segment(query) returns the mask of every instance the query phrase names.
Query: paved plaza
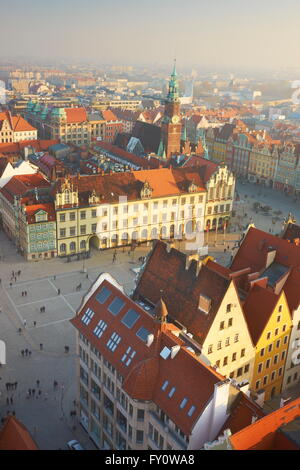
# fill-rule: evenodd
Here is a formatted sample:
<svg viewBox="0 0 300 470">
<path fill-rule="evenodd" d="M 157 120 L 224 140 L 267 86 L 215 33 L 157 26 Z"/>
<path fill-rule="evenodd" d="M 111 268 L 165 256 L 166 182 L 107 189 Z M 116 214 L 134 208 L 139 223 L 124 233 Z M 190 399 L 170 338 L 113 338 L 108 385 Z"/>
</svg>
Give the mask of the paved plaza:
<svg viewBox="0 0 300 470">
<path fill-rule="evenodd" d="M 68 321 L 74 316 L 83 296 L 101 272 L 108 272 L 122 284 L 126 292 L 130 293 L 134 287 L 135 277 L 133 270 L 140 266 L 139 257 L 147 254 L 152 245 L 138 247 L 133 253 L 129 254 L 127 249 L 118 248 L 116 260 L 113 264 L 113 250 L 101 251 L 93 251 L 90 259 L 67 262 L 66 259 L 53 259 L 45 261 L 27 262 L 17 253 L 15 245 L 7 239 L 4 233 L 0 231 L 0 338 L 5 341 L 7 348 L 7 364 L 0 367 L 0 418 L 5 417 L 8 411 L 14 412 L 30 431 L 41 449 L 66 449 L 67 440 L 78 439 L 86 449 L 95 449 L 94 445 L 78 423 L 77 418 L 71 418 L 70 411 L 76 408 L 73 402 L 76 396 L 75 343 L 75 330 Z M 277 233 L 281 231 L 283 217 L 292 212 L 300 223 L 300 205 L 291 198 L 270 189 L 248 184 L 239 184 L 237 188 L 240 198 L 246 203 L 238 205 L 237 215 L 232 222 L 233 230 L 239 225 L 246 226 L 251 216 L 257 228 Z M 240 230 L 231 231 L 227 233 L 210 233 L 205 240 L 209 247 L 209 253 L 224 265 L 229 263 L 241 237 Z M 282 210 L 281 220 L 273 224 L 271 216 L 265 216 L 252 210 L 255 201 L 270 205 L 275 211 Z M 17 389 L 7 392 L 5 383 L 17 383 Z M 31 350 L 31 355 L 22 357 L 21 350 Z M 29 389 L 35 389 L 35 397 L 27 397 Z M 12 272 L 21 271 L 21 274 L 11 281 Z M 177 242 L 176 247 L 184 251 L 184 242 Z M 54 380 L 58 382 L 58 387 L 53 387 Z M 65 346 L 69 346 L 69 352 L 65 353 Z M 42 307 L 46 308 L 44 312 L 40 312 Z M 38 388 L 36 380 L 41 381 Z"/>
</svg>

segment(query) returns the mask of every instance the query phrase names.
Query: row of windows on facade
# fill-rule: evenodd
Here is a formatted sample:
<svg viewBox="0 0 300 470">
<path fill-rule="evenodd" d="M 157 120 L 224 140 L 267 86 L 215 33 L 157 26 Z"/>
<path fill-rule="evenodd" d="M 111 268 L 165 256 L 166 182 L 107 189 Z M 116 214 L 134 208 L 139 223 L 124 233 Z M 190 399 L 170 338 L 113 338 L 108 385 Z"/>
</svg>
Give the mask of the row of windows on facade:
<svg viewBox="0 0 300 470">
<path fill-rule="evenodd" d="M 115 421 L 119 427 L 126 435 L 127 432 L 129 440 L 133 440 L 133 428 L 128 422 L 127 417 L 122 414 L 120 410 L 116 409 L 116 419 Z M 149 431 L 148 435 L 158 448 L 163 449 L 164 447 L 164 439 L 156 428 L 149 422 Z M 165 414 L 157 406 L 157 414 L 164 424 L 173 424 L 175 432 L 181 437 L 181 439 L 188 443 L 189 439 Z M 129 416 L 139 422 L 144 422 L 145 418 L 145 409 L 134 409 L 130 403 L 129 408 Z M 110 416 L 114 416 L 114 404 L 103 392 L 103 408 Z M 105 431 L 108 431 L 110 437 L 113 437 L 113 431 L 114 427 L 108 416 L 104 412 L 103 414 L 102 420 Z M 91 414 L 97 419 L 100 424 L 101 418 L 100 408 L 92 398 L 90 404 Z M 83 401 L 84 405 L 88 405 L 88 392 L 82 387 L 80 390 L 80 396 Z M 136 442 L 139 444 L 143 443 L 144 439 L 144 432 L 141 430 L 136 430 Z M 117 400 L 127 413 L 127 404 L 125 408 L 120 397 L 125 396 L 117 387 L 117 392 L 116 396 Z M 91 390 L 98 400 L 100 399 L 100 393 L 96 385 L 92 384 Z M 166 449 L 171 450 L 172 446 L 166 441 Z"/>
<path fill-rule="evenodd" d="M 216 187 L 212 187 L 209 189 L 208 200 L 219 199 L 228 199 L 232 197 L 233 193 L 233 187 L 232 185 L 228 186 L 224 185 L 221 191 L 221 188 L 219 184 L 218 183 Z M 227 192 L 226 190 L 227 188 Z"/>
<path fill-rule="evenodd" d="M 257 390 L 260 386 L 262 384 L 264 386 L 268 384 L 268 379 L 269 381 L 269 382 L 273 382 L 276 378 L 278 372 L 278 378 L 282 376 L 283 371 L 283 367 L 281 367 L 277 370 L 272 372 L 270 376 L 268 375 L 264 376 L 263 380 L 257 380 L 255 384 L 255 389 Z M 269 379 L 270 377 L 270 380 Z"/>
<path fill-rule="evenodd" d="M 275 365 L 278 363 L 280 355 L 278 354 L 276 354 L 273 358 L 273 364 Z M 260 363 L 258 366 L 257 373 L 261 373 L 262 372 L 264 367 L 264 363 Z M 265 365 L 265 369 L 266 369 L 270 368 L 271 364 L 271 358 L 269 358 L 268 360 L 267 358 Z M 281 359 L 279 360 L 283 361 L 285 358 L 286 354 L 286 350 L 283 350 L 281 354 Z"/>
<path fill-rule="evenodd" d="M 223 359 L 223 366 L 227 366 L 228 364 L 228 356 L 225 356 Z M 243 357 L 245 357 L 246 350 L 244 347 L 241 351 L 240 355 L 241 359 Z M 237 359 L 237 352 L 234 352 L 232 355 L 232 362 L 236 361 Z M 219 369 L 221 362 L 221 360 L 217 360 L 215 363 L 215 364 Z"/>
<path fill-rule="evenodd" d="M 149 203 L 145 203 L 141 204 L 134 204 L 130 206 L 126 205 L 122 207 L 124 215 L 129 212 L 129 207 L 131 207 L 133 212 L 146 211 L 149 209 Z M 203 203 L 203 196 L 198 196 L 198 201 L 195 200 L 195 196 L 191 196 L 188 201 L 188 198 L 181 198 L 180 202 L 182 206 L 183 205 L 188 204 Z M 97 209 L 91 210 L 91 217 L 94 218 L 98 216 L 104 217 L 108 216 L 108 211 L 105 207 L 101 212 L 97 214 Z M 64 196 L 65 204 L 71 203 L 70 195 L 70 191 L 65 191 Z M 60 222 L 66 222 L 66 213 L 60 213 L 59 218 Z M 80 211 L 80 219 L 82 220 L 87 218 L 87 211 Z M 76 212 L 69 212 L 69 220 L 76 220 Z M 162 205 L 162 208 L 166 208 L 170 205 L 168 200 L 163 200 L 160 205 Z M 114 206 L 112 210 L 113 215 L 117 215 L 119 212 L 119 207 Z M 159 201 L 155 201 L 152 205 L 154 210 L 158 209 L 159 205 Z M 172 199 L 172 206 L 177 206 L 177 199 Z"/>
<path fill-rule="evenodd" d="M 233 339 L 234 343 L 238 342 L 239 340 L 239 334 L 235 334 Z M 227 337 L 225 340 L 225 346 L 229 346 L 230 344 L 230 337 Z M 208 354 L 211 354 L 213 351 L 213 345 L 209 345 L 208 348 Z M 217 350 L 220 350 L 222 347 L 222 341 L 218 341 L 217 346 Z M 223 321 L 222 323 L 224 323 Z"/>
<path fill-rule="evenodd" d="M 212 209 L 214 209 L 213 213 L 217 214 L 218 213 L 229 212 L 230 210 L 230 204 L 225 204 L 227 205 L 217 205 L 213 207 L 215 208 L 209 207 L 207 209 L 207 215 L 211 215 L 212 213 Z"/>
</svg>

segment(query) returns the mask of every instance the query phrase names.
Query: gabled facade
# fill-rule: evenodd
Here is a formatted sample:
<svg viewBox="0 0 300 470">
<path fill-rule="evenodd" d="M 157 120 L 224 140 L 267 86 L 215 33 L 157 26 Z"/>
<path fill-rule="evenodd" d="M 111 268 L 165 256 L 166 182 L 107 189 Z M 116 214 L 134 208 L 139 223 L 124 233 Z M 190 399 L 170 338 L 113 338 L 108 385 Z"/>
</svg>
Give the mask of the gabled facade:
<svg viewBox="0 0 300 470">
<path fill-rule="evenodd" d="M 37 129 L 32 126 L 23 118 L 19 115 L 13 117 L 10 112 L 0 112 L 0 143 L 10 143 L 23 141 L 30 140 L 37 140 Z"/>
</svg>

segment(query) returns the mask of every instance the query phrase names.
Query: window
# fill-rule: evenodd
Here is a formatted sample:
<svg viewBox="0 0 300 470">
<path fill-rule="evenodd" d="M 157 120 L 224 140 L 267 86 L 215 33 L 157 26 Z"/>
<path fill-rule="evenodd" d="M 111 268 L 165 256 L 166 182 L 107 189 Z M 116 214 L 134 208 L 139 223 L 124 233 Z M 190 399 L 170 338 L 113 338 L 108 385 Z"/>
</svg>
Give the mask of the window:
<svg viewBox="0 0 300 470">
<path fill-rule="evenodd" d="M 244 369 L 244 373 L 247 373 L 249 371 L 250 365 L 248 364 L 246 365 L 245 365 Z"/>
<path fill-rule="evenodd" d="M 281 316 L 277 316 L 277 322 L 280 322 Z"/>
<path fill-rule="evenodd" d="M 222 348 L 222 343 L 223 342 L 219 341 L 218 340 L 217 347 L 218 350 Z"/>
<path fill-rule="evenodd" d="M 81 225 L 80 228 L 80 233 L 81 235 L 85 235 L 86 233 L 86 225 Z"/>
<path fill-rule="evenodd" d="M 70 236 L 75 236 L 76 232 L 76 227 L 70 227 L 69 231 L 70 229 Z"/>
<path fill-rule="evenodd" d="M 278 375 L 281 376 L 282 374 L 283 369 L 281 366 L 278 371 Z"/>
<path fill-rule="evenodd" d="M 164 392 L 165 391 L 169 383 L 169 382 L 167 379 L 163 384 L 161 388 Z"/>
<path fill-rule="evenodd" d="M 273 381 L 274 380 L 276 375 L 276 371 L 273 371 L 271 375 L 271 381 Z"/>
<path fill-rule="evenodd" d="M 92 309 L 88 308 L 83 316 L 82 315 L 81 321 L 86 325 L 88 325 L 93 317 L 95 313 Z"/>
<path fill-rule="evenodd" d="M 282 341 L 278 340 L 276 343 L 276 347 L 279 348 L 280 346 L 280 342 Z"/>
<path fill-rule="evenodd" d="M 267 335 L 267 339 L 270 339 L 271 337 L 271 332 L 268 332 Z"/>
<path fill-rule="evenodd" d="M 231 312 L 232 306 L 232 304 L 227 304 L 226 308 L 226 312 L 228 313 Z"/>
<path fill-rule="evenodd" d="M 171 397 L 172 399 L 172 397 L 174 394 L 176 390 L 176 387 L 172 387 L 168 395 L 170 399 Z"/>
<path fill-rule="evenodd" d="M 300 330 L 300 321 L 299 321 L 297 326 L 297 330 Z"/>
<path fill-rule="evenodd" d="M 258 380 L 255 385 L 255 389 L 257 390 L 259 388 L 260 384 L 260 380 Z"/>
<path fill-rule="evenodd" d="M 281 304 L 278 309 L 279 312 L 282 312 L 282 308 L 283 308 Z"/>
<path fill-rule="evenodd" d="M 97 217 L 97 210 L 92 210 L 91 213 L 91 217 L 93 218 Z"/>
<path fill-rule="evenodd" d="M 269 358 L 266 362 L 266 368 L 269 368 L 270 366 L 270 360 Z"/>
<path fill-rule="evenodd" d="M 137 420 L 140 421 L 144 421 L 145 411 L 142 409 L 138 409 L 137 412 Z"/>
<path fill-rule="evenodd" d="M 186 398 L 184 398 L 181 403 L 180 406 L 181 409 L 183 409 L 186 405 L 188 401 L 188 399 Z"/>
<path fill-rule="evenodd" d="M 80 217 L 81 221 L 82 219 L 86 219 L 86 212 L 85 211 L 81 211 L 80 213 Z"/>
<path fill-rule="evenodd" d="M 136 334 L 142 341 L 147 342 L 148 337 L 150 333 L 149 332 L 145 327 L 141 327 L 141 329 L 140 327 Z"/>
<path fill-rule="evenodd" d="M 124 364 L 128 367 L 132 361 L 132 360 L 136 354 L 136 351 L 134 350 L 130 347 L 128 347 L 121 360 L 121 362 L 126 363 Z"/>
<path fill-rule="evenodd" d="M 241 357 L 244 357 L 245 355 L 245 349 L 242 349 L 241 352 Z"/>
<path fill-rule="evenodd" d="M 65 222 L 65 214 L 60 214 L 60 222 Z"/>
<path fill-rule="evenodd" d="M 239 334 L 236 334 L 234 337 L 234 342 L 238 342 L 239 340 Z"/>
<path fill-rule="evenodd" d="M 288 340 L 288 336 L 285 336 L 284 339 L 284 344 L 286 344 Z"/>
<path fill-rule="evenodd" d="M 136 442 L 139 443 L 143 443 L 143 440 L 144 434 L 142 430 L 137 430 L 136 433 Z"/>
<path fill-rule="evenodd" d="M 60 229 L 60 237 L 65 237 L 66 235 L 66 229 Z"/>
<path fill-rule="evenodd" d="M 228 327 L 231 327 L 233 323 L 233 318 L 230 318 L 228 321 Z"/>
<path fill-rule="evenodd" d="M 237 372 L 237 377 L 241 376 L 243 373 L 243 368 L 239 368 Z"/>
<path fill-rule="evenodd" d="M 115 331 L 113 334 L 112 332 L 111 338 L 108 340 L 107 345 L 108 349 L 109 349 L 113 352 L 115 351 L 121 340 L 121 338 Z"/>
<path fill-rule="evenodd" d="M 277 355 L 274 356 L 274 364 L 277 364 L 279 357 L 278 353 Z"/>
<path fill-rule="evenodd" d="M 260 352 L 260 356 L 264 356 L 265 350 L 263 347 Z"/>
<path fill-rule="evenodd" d="M 230 339 L 228 336 L 225 341 L 225 346 L 229 346 L 230 344 Z"/>
<path fill-rule="evenodd" d="M 277 327 L 275 330 L 275 336 L 279 335 L 278 334 L 278 330 L 279 331 Z"/>
<path fill-rule="evenodd" d="M 100 292 L 96 295 L 96 299 L 100 304 L 104 304 L 107 299 L 108 299 L 111 294 L 111 291 L 105 287 L 103 287 Z"/>
<path fill-rule="evenodd" d="M 215 364 L 218 369 L 220 366 L 220 360 L 217 360 Z"/>
<path fill-rule="evenodd" d="M 92 233 L 96 233 L 97 229 L 97 224 L 93 224 L 92 223 L 91 228 Z M 104 223 L 103 225 L 105 225 Z"/>
<path fill-rule="evenodd" d="M 115 297 L 115 298 L 109 306 L 108 309 L 114 316 L 118 315 L 125 304 L 125 302 L 121 299 L 119 297 Z"/>
<path fill-rule="evenodd" d="M 258 373 L 260 373 L 261 372 L 263 367 L 263 363 L 260 363 L 258 366 Z"/>
<path fill-rule="evenodd" d="M 223 366 L 226 366 L 228 363 L 228 357 L 224 357 L 223 364 Z"/>
<path fill-rule="evenodd" d="M 208 348 L 208 354 L 212 353 L 213 351 L 213 345 L 209 345 Z"/>
<path fill-rule="evenodd" d="M 220 330 L 223 330 L 224 328 L 224 322 L 223 320 L 220 324 Z"/>
<path fill-rule="evenodd" d="M 283 351 L 281 355 L 281 360 L 284 360 L 286 352 L 287 351 Z"/>
<path fill-rule="evenodd" d="M 71 212 L 69 215 L 69 217 L 70 221 L 74 221 L 75 219 L 75 214 L 76 216 L 75 212 Z"/>
<path fill-rule="evenodd" d="M 188 412 L 188 416 L 191 417 L 193 414 L 196 408 L 194 405 L 192 406 L 191 407 Z"/>
<path fill-rule="evenodd" d="M 95 328 L 93 332 L 99 339 L 107 328 L 107 324 L 102 320 L 100 320 Z"/>
<path fill-rule="evenodd" d="M 263 385 L 266 385 L 268 380 L 268 376 L 265 376 L 263 380 Z"/>
<path fill-rule="evenodd" d="M 235 353 L 233 353 L 232 357 L 232 361 L 236 361 L 236 358 L 237 354 Z"/>
<path fill-rule="evenodd" d="M 128 327 L 128 328 L 132 328 L 140 316 L 135 310 L 131 309 L 130 309 L 124 316 L 122 319 L 122 323 Z"/>
<path fill-rule="evenodd" d="M 271 343 L 268 347 L 268 352 L 271 352 L 272 350 L 273 345 Z"/>
<path fill-rule="evenodd" d="M 286 330 L 287 325 L 283 325 L 282 330 L 284 333 Z M 299 323 L 300 323 L 300 322 L 299 321 Z"/>
</svg>

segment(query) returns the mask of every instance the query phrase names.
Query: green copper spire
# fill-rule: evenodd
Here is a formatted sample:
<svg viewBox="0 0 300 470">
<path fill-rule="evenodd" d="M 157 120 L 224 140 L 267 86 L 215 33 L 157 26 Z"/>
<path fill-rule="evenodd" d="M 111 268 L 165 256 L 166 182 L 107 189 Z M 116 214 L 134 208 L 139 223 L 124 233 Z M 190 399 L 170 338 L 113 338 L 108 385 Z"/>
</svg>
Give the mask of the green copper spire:
<svg viewBox="0 0 300 470">
<path fill-rule="evenodd" d="M 177 78 L 176 65 L 176 58 L 174 61 L 174 65 L 173 69 L 169 83 L 169 89 L 167 97 L 167 101 L 178 101 L 179 99 L 179 86 Z"/>
</svg>

